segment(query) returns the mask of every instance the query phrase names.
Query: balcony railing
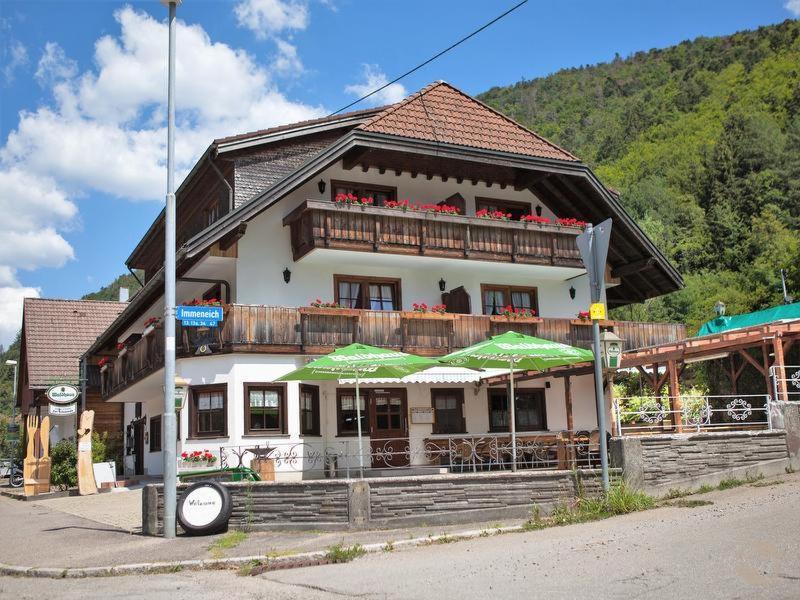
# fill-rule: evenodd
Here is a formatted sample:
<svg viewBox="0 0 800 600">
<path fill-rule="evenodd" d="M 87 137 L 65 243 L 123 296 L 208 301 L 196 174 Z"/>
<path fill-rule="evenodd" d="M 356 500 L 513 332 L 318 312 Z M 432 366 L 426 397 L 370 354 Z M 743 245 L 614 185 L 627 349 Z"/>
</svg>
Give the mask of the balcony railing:
<svg viewBox="0 0 800 600">
<path fill-rule="evenodd" d="M 489 336 L 511 330 L 576 346 L 589 347 L 591 340 L 591 328 L 588 323 L 562 318 L 512 318 L 478 315 L 416 313 L 405 311 L 389 311 L 274 307 L 258 305 L 225 305 L 225 317 L 221 327 L 202 329 L 177 327 L 177 356 L 184 357 L 225 352 L 259 352 L 273 354 L 323 354 L 331 351 L 336 347 L 358 342 L 381 347 L 399 349 L 418 354 L 435 356 L 485 340 Z M 104 379 L 103 393 L 105 397 L 111 396 L 163 366 L 163 334 L 158 330 L 134 343 L 123 358 L 118 358 L 107 369 Z M 679 324 L 618 321 L 603 323 L 625 341 L 625 350 L 676 341 L 686 337 L 686 326 Z"/>
<path fill-rule="evenodd" d="M 283 223 L 291 227 L 291 241 L 294 260 L 298 260 L 315 248 L 325 248 L 398 254 L 416 254 L 429 256 L 549 265 L 583 268 L 575 239 L 580 232 L 578 228 L 553 225 L 490 220 L 472 217 L 374 207 L 342 206 L 328 201 L 308 200 L 284 218 Z"/>
</svg>

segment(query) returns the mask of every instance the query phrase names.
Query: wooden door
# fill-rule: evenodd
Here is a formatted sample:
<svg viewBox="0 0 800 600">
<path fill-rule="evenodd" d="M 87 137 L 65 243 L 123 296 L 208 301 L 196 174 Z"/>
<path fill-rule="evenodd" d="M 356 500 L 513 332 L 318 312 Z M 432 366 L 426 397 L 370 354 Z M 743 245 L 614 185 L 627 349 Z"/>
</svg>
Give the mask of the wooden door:
<svg viewBox="0 0 800 600">
<path fill-rule="evenodd" d="M 372 468 L 378 468 L 408 466 L 409 462 L 409 455 L 408 424 L 406 390 L 402 388 L 390 389 L 369 389 L 370 434 L 372 453 Z"/>
<path fill-rule="evenodd" d="M 139 419 L 133 424 L 134 430 L 134 475 L 144 475 L 144 419 Z"/>
<path fill-rule="evenodd" d="M 449 292 L 442 294 L 442 300 L 446 307 L 448 313 L 465 314 L 471 314 L 471 302 L 469 294 L 462 285 Z"/>
</svg>

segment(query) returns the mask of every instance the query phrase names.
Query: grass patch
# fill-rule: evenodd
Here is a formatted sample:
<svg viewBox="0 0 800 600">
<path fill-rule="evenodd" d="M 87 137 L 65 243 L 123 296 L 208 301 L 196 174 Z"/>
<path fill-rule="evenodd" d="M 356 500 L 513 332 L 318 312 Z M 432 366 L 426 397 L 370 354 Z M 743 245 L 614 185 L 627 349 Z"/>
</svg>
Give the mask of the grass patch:
<svg viewBox="0 0 800 600">
<path fill-rule="evenodd" d="M 241 565 L 237 571 L 237 575 L 244 577 L 252 575 L 254 570 L 262 565 L 261 561 L 257 560 L 252 560 L 242 565 Z"/>
<path fill-rule="evenodd" d="M 706 484 L 704 484 L 699 487 L 695 493 L 698 494 L 703 494 L 708 493 L 717 489 L 716 487 Z"/>
<path fill-rule="evenodd" d="M 786 482 L 783 480 L 773 480 L 769 481 L 757 481 L 752 483 L 750 487 L 767 487 L 779 485 Z"/>
<path fill-rule="evenodd" d="M 345 563 L 353 560 L 366 554 L 365 548 L 360 544 L 356 544 L 352 546 L 345 546 L 341 543 L 329 547 L 324 558 L 333 563 Z"/>
<path fill-rule="evenodd" d="M 689 508 L 693 508 L 703 506 L 713 505 L 713 502 L 707 500 L 695 499 L 680 498 L 675 500 L 665 502 L 663 506 L 678 507 Z"/>
<path fill-rule="evenodd" d="M 387 540 L 387 541 L 381 549 L 385 552 L 393 552 L 395 548 L 394 541 L 390 540 Z"/>
<path fill-rule="evenodd" d="M 451 536 L 444 533 L 433 541 L 437 544 L 447 544 L 456 542 L 464 538 L 457 536 Z"/>
<path fill-rule="evenodd" d="M 557 505 L 548 517 L 542 517 L 538 506 L 534 506 L 531 517 L 523 526 L 523 530 L 530 531 L 541 529 L 552 526 L 559 526 L 592 521 L 652 508 L 655 506 L 655 499 L 641 492 L 629 489 L 624 483 L 612 487 L 607 494 L 594 498 L 588 498 L 580 497 L 573 502 Z"/>
<path fill-rule="evenodd" d="M 227 533 L 215 541 L 209 548 L 209 550 L 214 558 L 219 558 L 223 556 L 225 550 L 233 548 L 237 546 L 247 539 L 248 534 L 242 531 L 234 530 Z"/>
<path fill-rule="evenodd" d="M 690 490 L 683 489 L 677 488 L 672 488 L 661 498 L 664 500 L 670 500 L 685 497 L 694 493 Z"/>
</svg>

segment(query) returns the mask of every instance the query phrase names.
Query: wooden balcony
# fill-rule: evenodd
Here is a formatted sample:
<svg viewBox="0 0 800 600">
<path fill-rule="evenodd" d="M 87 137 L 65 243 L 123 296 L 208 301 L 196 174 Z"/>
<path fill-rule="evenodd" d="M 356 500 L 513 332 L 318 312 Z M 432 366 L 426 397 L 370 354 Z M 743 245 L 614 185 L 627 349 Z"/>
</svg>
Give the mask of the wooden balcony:
<svg viewBox="0 0 800 600">
<path fill-rule="evenodd" d="M 580 232 L 577 228 L 504 221 L 495 221 L 472 217 L 408 211 L 378 207 L 342 206 L 329 201 L 307 200 L 283 219 L 283 223 L 291 228 L 291 241 L 294 260 L 298 260 L 316 248 L 323 248 L 410 255 L 416 255 L 583 268 L 575 239 Z"/>
<path fill-rule="evenodd" d="M 568 319 L 547 318 L 509 319 L 479 315 L 439 315 L 394 311 L 294 308 L 253 305 L 231 305 L 225 307 L 225 318 L 221 327 L 206 329 L 183 329 L 177 325 L 177 356 L 182 357 L 233 352 L 280 354 L 323 354 L 331 351 L 336 347 L 358 342 L 381 347 L 392 348 L 423 355 L 435 356 L 485 340 L 489 336 L 511 330 L 576 346 L 589 347 L 591 339 L 591 327 Z M 104 374 L 103 397 L 108 398 L 163 366 L 163 333 L 159 330 L 141 339 L 129 348 L 126 358 L 116 360 Z M 686 327 L 680 324 L 617 321 L 607 323 L 625 342 L 625 349 L 640 348 L 686 338 Z"/>
</svg>

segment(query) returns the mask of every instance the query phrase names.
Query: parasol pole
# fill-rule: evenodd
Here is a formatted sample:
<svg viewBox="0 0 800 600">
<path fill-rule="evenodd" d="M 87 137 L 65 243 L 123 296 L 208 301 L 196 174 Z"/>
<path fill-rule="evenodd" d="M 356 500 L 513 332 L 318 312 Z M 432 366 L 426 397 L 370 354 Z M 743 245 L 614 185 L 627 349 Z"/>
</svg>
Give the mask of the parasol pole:
<svg viewBox="0 0 800 600">
<path fill-rule="evenodd" d="M 359 373 L 357 369 L 355 371 L 355 396 L 357 416 L 358 447 L 359 455 L 359 467 L 360 477 L 364 478 L 363 446 L 360 402 L 359 385 Z"/>
<path fill-rule="evenodd" d="M 510 408 L 510 423 L 512 452 L 512 471 L 517 471 L 517 458 L 516 435 L 515 410 L 515 402 L 514 379 L 513 372 L 514 364 L 514 360 L 512 357 L 509 361 L 509 368 L 510 400 L 509 404 Z"/>
</svg>

